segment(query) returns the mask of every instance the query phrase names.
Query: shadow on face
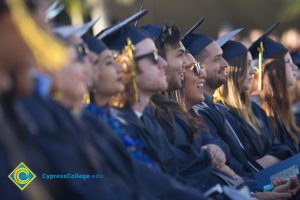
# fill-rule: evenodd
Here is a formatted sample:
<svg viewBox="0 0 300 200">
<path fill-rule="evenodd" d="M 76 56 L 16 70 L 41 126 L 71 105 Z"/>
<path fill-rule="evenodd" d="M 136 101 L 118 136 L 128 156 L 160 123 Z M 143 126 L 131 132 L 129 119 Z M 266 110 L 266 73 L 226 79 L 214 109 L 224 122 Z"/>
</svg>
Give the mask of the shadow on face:
<svg viewBox="0 0 300 200">
<path fill-rule="evenodd" d="M 185 48 L 182 43 L 181 40 L 178 44 L 170 45 L 171 44 L 166 44 L 164 48 L 164 52 L 166 60 L 168 64 L 168 66 L 166 70 L 167 79 L 168 83 L 168 90 L 174 90 L 181 89 L 182 87 L 182 82 L 184 78 L 184 73 L 185 69 L 184 66 L 187 65 L 188 61 L 187 61 L 185 52 L 186 52 Z"/>
<path fill-rule="evenodd" d="M 165 91 L 168 85 L 165 72 L 165 69 L 167 65 L 166 61 L 162 57 L 158 55 L 157 50 L 154 43 L 151 39 L 148 38 L 143 40 L 136 45 L 136 50 L 135 55 L 137 67 L 137 81 L 139 89 L 143 92 L 147 93 L 151 95 L 160 91 Z"/>
</svg>

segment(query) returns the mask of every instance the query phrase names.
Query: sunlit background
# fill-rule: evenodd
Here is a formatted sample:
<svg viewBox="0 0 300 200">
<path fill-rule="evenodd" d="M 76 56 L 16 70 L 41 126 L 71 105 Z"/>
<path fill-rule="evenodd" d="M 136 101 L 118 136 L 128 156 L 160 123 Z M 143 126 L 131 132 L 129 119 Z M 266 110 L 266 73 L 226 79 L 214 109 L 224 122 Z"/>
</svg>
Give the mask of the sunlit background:
<svg viewBox="0 0 300 200">
<path fill-rule="evenodd" d="M 151 11 L 139 21 L 138 25 L 143 25 L 149 23 L 156 23 L 162 25 L 166 22 L 174 22 L 183 33 L 198 19 L 203 16 L 207 19 L 196 32 L 207 34 L 216 39 L 222 32 L 243 26 L 244 30 L 241 34 L 241 39 L 246 44 L 254 39 L 264 30 L 276 21 L 280 21 L 280 25 L 273 34 L 279 39 L 282 37 L 283 33 L 293 28 L 297 31 L 300 29 L 300 0 L 61 0 L 66 5 L 66 11 L 61 14 L 56 18 L 59 23 L 65 23 L 80 24 L 101 15 L 101 19 L 94 28 L 94 34 L 95 34 L 112 24 L 125 18 L 139 10 L 141 5 Z M 292 38 L 293 32 L 288 38 Z M 293 37 L 298 41 L 300 39 Z"/>
</svg>

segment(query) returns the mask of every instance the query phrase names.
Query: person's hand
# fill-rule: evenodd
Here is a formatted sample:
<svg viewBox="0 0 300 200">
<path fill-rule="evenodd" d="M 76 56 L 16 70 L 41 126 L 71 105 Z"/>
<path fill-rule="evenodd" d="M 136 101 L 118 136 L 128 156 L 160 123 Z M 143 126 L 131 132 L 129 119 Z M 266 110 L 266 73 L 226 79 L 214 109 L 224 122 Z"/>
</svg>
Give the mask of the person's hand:
<svg viewBox="0 0 300 200">
<path fill-rule="evenodd" d="M 290 193 L 286 192 L 283 193 L 279 192 L 272 191 L 270 192 L 259 192 L 255 193 L 255 198 L 259 200 L 287 200 L 291 198 L 293 196 Z"/>
<path fill-rule="evenodd" d="M 300 189 L 300 185 L 299 181 L 297 177 L 293 176 L 294 177 L 291 177 L 289 181 L 286 181 L 286 183 L 276 186 L 273 191 L 285 193 L 286 192 L 291 194 L 292 196 L 296 195 L 296 194 Z M 283 183 L 282 181 L 281 183 Z"/>
<path fill-rule="evenodd" d="M 284 184 L 288 182 L 288 180 L 280 178 L 281 177 L 278 177 L 274 179 L 272 184 L 276 187 L 277 186 L 283 185 Z"/>
<path fill-rule="evenodd" d="M 271 200 L 275 199 L 284 200 L 292 198 L 300 189 L 300 184 L 297 177 L 290 177 L 292 178 L 288 181 L 283 179 L 277 178 L 274 180 L 273 184 L 276 185 L 273 191 L 271 192 L 257 192 L 255 195 L 256 198 L 260 200 L 270 199 Z"/>
<path fill-rule="evenodd" d="M 233 179 L 238 179 L 239 177 L 229 166 L 225 165 L 223 165 L 223 166 L 217 169 L 217 171 L 221 172 L 226 175 Z"/>
<path fill-rule="evenodd" d="M 212 162 L 212 166 L 214 169 L 218 169 L 224 166 L 226 162 L 226 158 L 225 154 L 221 148 L 216 145 L 212 144 L 207 144 L 209 145 L 202 146 L 201 149 L 208 152 L 210 154 Z"/>
</svg>

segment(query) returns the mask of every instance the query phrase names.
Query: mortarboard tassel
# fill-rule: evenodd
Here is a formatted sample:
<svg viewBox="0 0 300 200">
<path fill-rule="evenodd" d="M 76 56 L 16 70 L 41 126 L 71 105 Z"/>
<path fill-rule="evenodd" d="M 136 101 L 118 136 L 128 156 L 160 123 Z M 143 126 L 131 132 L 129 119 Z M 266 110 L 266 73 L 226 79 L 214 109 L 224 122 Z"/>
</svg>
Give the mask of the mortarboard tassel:
<svg viewBox="0 0 300 200">
<path fill-rule="evenodd" d="M 88 92 L 84 94 L 82 103 L 85 104 L 90 104 L 91 102 L 90 95 Z"/>
<path fill-rule="evenodd" d="M 6 2 L 10 9 L 12 18 L 16 27 L 31 50 L 36 60 L 39 68 L 40 67 L 48 72 L 53 71 L 53 69 L 59 69 L 65 66 L 68 62 L 68 57 L 69 57 L 67 49 L 64 45 L 52 36 L 39 27 L 34 20 L 30 15 L 25 4 L 23 0 L 7 0 Z"/>
<path fill-rule="evenodd" d="M 133 79 L 132 77 L 133 86 L 135 94 L 135 101 L 138 102 L 140 101 L 140 96 L 138 87 L 137 83 L 136 66 L 134 62 L 133 67 Z M 124 49 L 124 50 L 129 56 L 132 61 L 134 59 L 133 55 L 134 56 L 135 47 L 134 46 L 132 43 L 132 42 L 128 37 L 127 40 L 127 44 Z"/>
<path fill-rule="evenodd" d="M 263 80 L 262 74 L 263 70 L 262 69 L 263 53 L 264 49 L 263 43 L 261 40 L 260 45 L 258 48 L 259 56 L 258 71 L 259 74 L 257 75 L 259 75 L 258 80 L 258 90 L 261 91 L 263 86 L 263 82 L 262 78 Z"/>
</svg>

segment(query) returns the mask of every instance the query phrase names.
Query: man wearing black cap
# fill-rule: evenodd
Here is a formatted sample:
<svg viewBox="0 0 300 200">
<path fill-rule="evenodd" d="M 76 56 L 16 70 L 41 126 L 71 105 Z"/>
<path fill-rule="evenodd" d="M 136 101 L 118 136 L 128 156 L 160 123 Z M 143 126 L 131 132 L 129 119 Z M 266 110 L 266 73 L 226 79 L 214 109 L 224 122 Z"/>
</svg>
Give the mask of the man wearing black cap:
<svg viewBox="0 0 300 200">
<path fill-rule="evenodd" d="M 232 148 L 236 147 L 239 148 L 239 144 L 232 136 L 232 129 L 224 127 L 228 124 L 224 122 L 225 119 L 222 115 L 215 107 L 215 105 L 212 101 L 212 96 L 215 90 L 223 84 L 226 80 L 225 69 L 228 64 L 222 56 L 222 51 L 221 47 L 217 43 L 217 42 L 206 36 L 201 34 L 195 34 L 191 33 L 183 39 L 185 45 L 191 54 L 204 65 L 206 73 L 206 79 L 204 85 L 205 95 L 205 101 L 201 104 L 206 106 L 197 109 L 196 113 L 200 115 L 208 126 L 210 131 L 216 138 L 220 138 L 228 144 Z M 243 164 L 246 171 L 252 172 L 256 170 L 256 168 L 253 164 L 248 162 L 243 152 L 239 151 L 231 151 L 233 156 L 240 162 L 245 164 Z M 227 130 L 230 133 L 226 133 Z"/>
<path fill-rule="evenodd" d="M 184 67 L 188 64 L 185 55 L 185 48 L 181 41 L 181 36 L 177 27 L 173 24 L 166 24 L 162 29 L 157 25 L 148 25 L 142 28 L 148 31 L 153 38 L 156 42 L 156 45 L 159 51 L 159 54 L 163 56 L 166 60 L 168 64 L 166 71 L 168 86 L 168 91 L 179 89 L 182 87 L 182 82 L 184 74 Z M 160 30 L 160 35 L 159 33 Z"/>
<path fill-rule="evenodd" d="M 177 148 L 184 144 L 186 145 L 186 154 L 189 154 L 190 161 L 194 159 L 199 161 L 202 159 L 202 166 L 198 168 L 205 169 L 205 164 L 209 164 L 211 161 L 204 159 L 206 152 L 194 148 L 190 143 L 195 132 L 194 128 L 198 124 L 193 121 L 186 121 L 188 115 L 181 106 L 162 94 L 155 94 L 152 98 L 155 107 L 148 107 L 144 112 L 142 117 L 144 124 L 149 132 L 158 131 L 156 121 L 158 120 L 162 129 L 162 134 L 167 135 L 170 143 Z M 168 64 L 167 76 L 174 78 L 167 81 L 169 85 L 168 90 L 169 96 L 176 95 L 173 91 L 177 89 L 177 90 L 182 88 L 182 84 L 173 84 L 177 82 L 171 80 L 176 80 L 181 81 L 180 74 L 174 64 L 174 58 L 176 61 L 176 50 L 180 56 L 180 51 L 186 51 L 181 41 L 181 37 L 178 30 L 174 25 L 166 24 L 165 27 L 160 29 L 162 33 L 159 33 L 159 27 L 156 25 L 148 25 L 144 27 L 154 38 L 159 49 L 162 54 L 172 65 Z M 212 157 L 215 166 L 221 166 L 219 170 L 230 175 L 230 176 L 235 177 L 235 175 L 228 167 L 226 171 L 223 165 L 226 162 L 221 159 L 225 160 L 224 153 L 218 149 L 216 145 L 209 144 L 207 147 L 209 153 L 215 152 Z M 187 65 L 185 58 L 183 57 L 183 67 Z M 160 152 L 167 152 L 166 148 Z M 199 152 L 198 156 L 194 153 L 198 151 Z M 155 118 L 156 120 L 148 120 L 151 118 Z M 211 172 L 206 171 L 206 175 Z M 187 167 L 185 170 L 189 171 Z M 196 178 L 196 171 L 194 175 Z M 171 121 L 172 118 L 176 119 Z M 193 128 L 190 124 L 194 126 Z"/>
<path fill-rule="evenodd" d="M 168 85 L 167 94 L 170 98 L 169 100 L 165 95 L 157 94 L 152 97 L 152 100 L 155 105 L 162 110 L 164 110 L 162 102 L 165 101 L 165 104 L 173 98 L 175 98 L 179 103 L 183 103 L 182 94 L 177 93 L 179 92 L 175 90 L 180 90 L 183 86 L 182 82 L 183 82 L 185 67 L 188 65 L 186 57 L 186 51 L 181 39 L 181 36 L 177 27 L 173 24 L 167 23 L 162 29 L 160 26 L 152 24 L 142 27 L 147 30 L 156 42 L 159 51 L 168 62 L 168 66 L 166 72 L 168 79 Z M 225 159 L 224 154 L 219 150 L 217 146 L 211 145 L 210 144 L 209 149 L 218 152 L 213 159 L 214 163 L 217 159 L 219 163 L 216 165 L 220 165 Z M 175 105 L 169 102 L 168 109 L 175 111 L 179 109 L 175 107 L 179 106 L 181 105 Z M 161 112 L 157 112 L 156 118 L 161 122 L 163 127 L 165 127 L 161 117 L 157 116 L 159 115 L 163 116 Z M 203 22 L 203 18 L 197 22 L 197 27 Z M 170 134 L 174 130 L 164 130 Z M 192 126 L 198 126 L 191 121 Z M 183 109 L 181 114 L 185 115 Z"/>
<path fill-rule="evenodd" d="M 222 50 L 220 46 L 224 44 L 224 37 L 227 41 L 235 35 L 225 35 L 216 42 L 206 36 L 198 34 L 191 34 L 184 40 L 188 50 L 205 66 L 206 71 L 206 75 L 208 79 L 205 83 L 205 102 L 194 106 L 194 111 L 201 116 L 208 126 L 211 133 L 217 138 L 221 137 L 229 146 L 231 149 L 231 153 L 235 159 L 234 160 L 238 167 L 240 162 L 243 167 L 239 172 L 239 174 L 248 176 L 252 178 L 251 173 L 256 172 L 263 168 L 244 151 L 240 151 L 242 147 L 238 137 L 233 137 L 237 135 L 221 111 L 220 107 L 213 103 L 212 98 L 214 91 L 226 81 L 226 77 L 224 69 L 227 67 L 227 63 L 222 56 Z M 274 192 L 258 193 L 256 194 L 258 199 L 271 198 L 288 198 L 289 194 L 285 191 L 290 187 L 287 183 L 284 190 L 279 190 L 275 189 Z M 247 173 L 244 172 L 251 172 Z"/>
</svg>

